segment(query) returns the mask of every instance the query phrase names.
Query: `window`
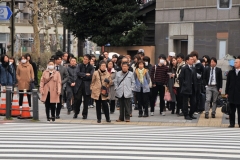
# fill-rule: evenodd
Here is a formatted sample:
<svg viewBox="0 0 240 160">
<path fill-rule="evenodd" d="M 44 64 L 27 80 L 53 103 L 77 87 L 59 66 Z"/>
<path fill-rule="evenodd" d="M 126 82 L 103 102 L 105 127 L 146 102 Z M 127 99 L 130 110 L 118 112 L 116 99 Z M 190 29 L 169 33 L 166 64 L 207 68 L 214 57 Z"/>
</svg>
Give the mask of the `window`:
<svg viewBox="0 0 240 160">
<path fill-rule="evenodd" d="M 226 56 L 227 52 L 227 40 L 219 40 L 218 56 L 218 59 L 221 59 Z"/>
</svg>

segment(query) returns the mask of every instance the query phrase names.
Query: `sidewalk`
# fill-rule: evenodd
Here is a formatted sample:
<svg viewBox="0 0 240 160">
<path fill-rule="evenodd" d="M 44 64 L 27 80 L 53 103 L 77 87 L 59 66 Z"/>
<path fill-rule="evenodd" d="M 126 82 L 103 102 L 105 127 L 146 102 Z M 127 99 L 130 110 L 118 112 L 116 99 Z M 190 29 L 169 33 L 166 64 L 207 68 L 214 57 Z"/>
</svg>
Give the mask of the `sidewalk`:
<svg viewBox="0 0 240 160">
<path fill-rule="evenodd" d="M 131 122 L 116 122 L 117 118 L 118 120 L 119 112 L 117 109 L 114 114 L 110 114 L 110 117 L 112 121 L 111 123 L 107 123 L 105 120 L 105 116 L 106 115 L 102 114 L 102 123 L 100 124 L 109 124 L 113 125 L 117 124 L 126 125 L 136 125 L 157 126 L 191 126 L 212 127 L 227 127 L 229 124 L 228 120 L 226 119 L 227 115 L 223 115 L 221 112 L 221 108 L 217 108 L 216 117 L 214 119 L 210 116 L 209 120 L 204 118 L 204 113 L 200 115 L 194 115 L 198 118 L 196 120 L 186 121 L 183 117 L 179 117 L 175 114 L 171 114 L 171 111 L 166 111 L 166 116 L 164 116 L 160 115 L 159 110 L 159 106 L 158 108 L 159 101 L 157 101 L 154 116 L 150 116 L 146 118 L 142 117 L 143 118 L 138 118 L 138 112 L 137 110 L 133 110 L 133 117 L 131 117 Z M 97 124 L 96 113 L 96 108 L 89 108 L 88 119 L 84 120 L 83 121 L 81 113 L 82 109 L 82 105 L 81 107 L 80 113 L 77 119 L 73 119 L 73 113 L 72 111 L 70 115 L 67 115 L 67 109 L 63 109 L 61 110 L 60 119 L 56 119 L 56 123 L 64 123 L 91 124 Z M 39 122 L 46 123 L 45 107 L 43 103 L 39 101 Z M 8 120 L 4 120 L 5 117 L 1 116 L 0 119 L 0 123 L 13 122 L 35 122 L 32 120 L 21 120 L 16 118 L 12 118 L 14 119 L 10 121 Z"/>
</svg>

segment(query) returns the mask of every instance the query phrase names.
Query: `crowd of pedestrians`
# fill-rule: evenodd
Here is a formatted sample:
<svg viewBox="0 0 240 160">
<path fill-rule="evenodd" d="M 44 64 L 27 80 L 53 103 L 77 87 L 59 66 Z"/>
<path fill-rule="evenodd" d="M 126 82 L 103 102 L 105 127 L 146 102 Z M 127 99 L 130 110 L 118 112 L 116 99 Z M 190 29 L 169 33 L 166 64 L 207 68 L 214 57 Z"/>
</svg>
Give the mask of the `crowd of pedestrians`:
<svg viewBox="0 0 240 160">
<path fill-rule="evenodd" d="M 115 54 L 110 58 L 107 52 L 103 52 L 97 61 L 95 55 L 84 55 L 82 63 L 77 64 L 77 59 L 72 55 L 58 51 L 49 61 L 46 69 L 43 73 L 40 82 L 39 90 L 41 95 L 41 99 L 45 104 L 47 121 L 54 121 L 60 118 L 61 110 L 63 106 L 67 108 L 67 115 L 73 112 L 73 119 L 79 118 L 81 104 L 83 103 L 83 108 L 81 113 L 83 119 L 88 119 L 88 108 L 96 107 L 97 122 L 101 123 L 103 112 L 107 122 L 111 122 L 110 115 L 119 110 L 119 118 L 115 121 L 119 122 L 123 121 L 130 122 L 130 117 L 132 117 L 132 108 L 138 111 L 138 118 L 145 117 L 154 116 L 157 97 L 159 96 L 160 101 L 159 105 L 160 109 L 159 115 L 165 116 L 166 111 L 170 111 L 178 116 L 182 116 L 187 120 L 197 119 L 195 115 L 204 113 L 206 119 L 210 118 L 216 118 L 216 102 L 219 96 L 222 92 L 223 81 L 221 68 L 217 68 L 217 59 L 214 57 L 210 58 L 206 55 L 199 59 L 198 51 L 193 51 L 185 57 L 182 53 L 177 54 L 170 52 L 167 57 L 163 54 L 159 55 L 157 64 L 151 64 L 150 58 L 146 56 L 143 49 L 139 49 L 138 53 L 132 59 L 130 55 L 123 56 Z M 13 57 L 9 58 L 6 54 L 1 57 L 0 72 L 0 85 L 5 86 L 17 86 L 20 91 L 26 90 L 30 92 L 30 83 L 38 84 L 37 73 L 37 66 L 31 59 L 30 53 L 20 57 L 18 67 Z M 240 128 L 240 102 L 239 98 L 240 92 L 240 56 L 235 61 L 234 69 L 228 72 L 225 92 L 230 105 L 230 127 L 235 127 L 235 112 L 238 111 L 238 123 Z M 23 97 L 20 93 L 19 100 L 19 105 L 22 106 Z M 31 106 L 31 96 L 28 95 L 29 106 Z M 48 112 L 51 111 L 51 116 Z"/>
</svg>

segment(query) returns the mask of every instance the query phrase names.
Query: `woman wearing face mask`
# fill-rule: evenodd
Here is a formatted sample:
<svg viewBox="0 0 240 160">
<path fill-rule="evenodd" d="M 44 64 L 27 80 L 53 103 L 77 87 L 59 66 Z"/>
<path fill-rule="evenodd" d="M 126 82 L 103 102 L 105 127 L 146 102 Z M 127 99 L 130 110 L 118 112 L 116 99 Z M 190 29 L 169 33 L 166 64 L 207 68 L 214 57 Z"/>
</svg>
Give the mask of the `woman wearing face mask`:
<svg viewBox="0 0 240 160">
<path fill-rule="evenodd" d="M 9 62 L 9 57 L 7 55 L 3 55 L 1 58 L 0 71 L 0 86 L 13 86 L 13 88 L 16 83 L 16 73 L 15 69 L 12 64 L 13 63 Z"/>
<path fill-rule="evenodd" d="M 169 75 L 168 74 L 169 68 L 165 65 L 166 63 L 166 56 L 163 54 L 162 53 L 159 57 L 159 64 L 158 64 L 154 66 L 153 67 L 151 71 L 151 78 L 153 87 L 152 90 L 152 97 L 150 101 L 151 111 L 151 115 L 153 115 L 155 103 L 155 101 L 158 95 L 158 92 L 160 95 L 160 114 L 164 116 L 165 116 L 164 108 L 165 106 L 164 96 L 165 94 L 165 87 L 167 84 L 169 79 Z"/>
<path fill-rule="evenodd" d="M 27 56 L 22 56 L 21 59 L 21 64 L 20 62 L 17 68 L 16 75 L 18 83 L 18 86 L 19 92 L 24 92 L 22 91 L 27 90 L 27 92 L 30 92 L 30 83 L 33 79 L 34 81 L 34 72 L 32 66 L 27 60 Z M 19 94 L 19 105 L 21 108 L 23 101 L 23 94 Z M 31 95 L 29 94 L 27 94 L 29 106 L 31 107 Z"/>
<path fill-rule="evenodd" d="M 55 68 L 54 63 L 53 61 L 49 61 L 48 64 L 47 68 L 43 73 L 40 82 L 40 92 L 42 96 L 41 99 L 41 101 L 45 102 L 45 108 L 47 120 L 47 122 L 50 122 L 50 120 L 55 121 L 55 115 L 56 103 L 59 103 L 60 101 L 59 96 L 60 98 L 61 90 L 61 86 L 62 88 L 61 81 L 61 77 L 59 72 L 54 69 Z M 51 108 L 51 117 L 50 119 L 49 111 Z"/>
<path fill-rule="evenodd" d="M 139 60 L 136 66 L 136 69 L 134 73 L 135 82 L 135 86 L 134 91 L 136 92 L 138 104 L 139 116 L 137 117 L 148 117 L 148 103 L 147 105 L 148 99 L 148 94 L 150 91 L 149 85 L 150 79 L 150 77 L 147 69 L 143 68 L 145 67 L 145 65 L 144 61 L 140 60 L 140 62 Z M 143 109 L 144 111 L 144 116 L 143 113 Z"/>
<path fill-rule="evenodd" d="M 91 98 L 93 98 L 96 102 L 97 121 L 97 123 L 101 123 L 101 105 L 103 109 L 106 119 L 107 122 L 111 122 L 109 114 L 109 110 L 108 106 L 107 101 L 109 98 L 109 97 L 102 94 L 101 95 L 101 90 L 102 86 L 109 88 L 109 87 L 112 83 L 111 76 L 107 71 L 107 66 L 106 68 L 107 63 L 106 62 L 102 60 L 99 64 L 99 69 L 93 73 L 92 82 L 90 87 L 92 92 L 91 94 Z"/>
</svg>

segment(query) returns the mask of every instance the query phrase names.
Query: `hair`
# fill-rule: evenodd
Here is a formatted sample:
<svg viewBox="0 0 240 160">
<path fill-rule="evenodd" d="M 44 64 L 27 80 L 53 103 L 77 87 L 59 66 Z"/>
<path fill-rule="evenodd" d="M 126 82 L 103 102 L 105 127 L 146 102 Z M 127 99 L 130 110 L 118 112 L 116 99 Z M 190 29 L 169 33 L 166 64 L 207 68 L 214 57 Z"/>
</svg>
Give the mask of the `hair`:
<svg viewBox="0 0 240 160">
<path fill-rule="evenodd" d="M 128 62 L 123 62 L 122 61 L 121 66 L 126 65 L 129 67 L 129 66 Z"/>
<path fill-rule="evenodd" d="M 164 54 L 160 54 L 159 57 L 160 60 L 161 58 L 165 60 L 166 60 L 166 56 Z"/>
<path fill-rule="evenodd" d="M 114 66 L 114 62 L 110 60 L 110 61 L 107 62 L 107 67 L 108 69 L 108 64 L 111 63 L 113 64 L 113 68 Z"/>
<path fill-rule="evenodd" d="M 54 53 L 56 54 L 54 55 L 62 57 L 65 53 L 62 52 L 62 51 L 58 51 Z"/>
<path fill-rule="evenodd" d="M 139 52 L 136 54 L 143 56 L 145 56 L 145 53 L 143 52 Z"/>
<path fill-rule="evenodd" d="M 192 55 L 193 58 L 195 55 L 198 60 L 199 53 L 197 51 L 193 51 L 189 54 Z"/>
<path fill-rule="evenodd" d="M 202 58 L 200 58 L 199 60 L 202 64 L 203 62 L 208 63 Z"/>
<path fill-rule="evenodd" d="M 99 69 L 102 64 L 108 65 L 107 64 L 104 60 L 100 61 L 99 66 Z"/>
<path fill-rule="evenodd" d="M 209 64 L 211 63 L 211 60 L 209 56 L 207 55 L 205 55 L 202 57 L 207 59 L 206 63 Z"/>
<path fill-rule="evenodd" d="M 55 55 L 52 55 L 50 59 L 50 61 L 55 59 Z"/>
<path fill-rule="evenodd" d="M 95 57 L 93 58 L 95 58 L 97 57 L 93 54 L 90 54 L 91 58 Z"/>
<path fill-rule="evenodd" d="M 184 55 L 182 53 L 178 53 L 180 54 L 177 54 L 176 58 L 180 58 L 184 60 Z"/>
<path fill-rule="evenodd" d="M 148 61 L 146 62 L 150 63 L 150 57 L 146 56 L 144 56 L 143 59 L 143 61 Z"/>
<path fill-rule="evenodd" d="M 145 64 L 143 60 L 139 60 L 136 64 L 136 66 L 135 64 L 136 68 L 139 68 L 139 64 L 141 64 L 141 62 L 144 66 L 145 69 Z"/>
<path fill-rule="evenodd" d="M 5 56 L 9 57 L 8 58 L 10 57 L 6 55 L 5 54 L 1 56 L 1 63 L 4 63 L 4 60 Z"/>
<path fill-rule="evenodd" d="M 12 65 L 13 65 L 15 69 L 15 71 L 17 67 L 16 62 L 14 58 L 15 57 L 9 57 L 9 61 L 11 58 L 13 61 Z"/>
<path fill-rule="evenodd" d="M 85 54 L 84 57 L 86 57 L 90 60 L 91 60 L 91 56 L 89 54 Z"/>
<path fill-rule="evenodd" d="M 137 61 L 141 60 L 141 57 L 139 55 L 135 55 L 134 58 L 135 59 L 139 60 Z"/>
<path fill-rule="evenodd" d="M 62 57 L 56 55 L 55 57 L 54 55 L 54 60 L 58 60 L 60 57 L 62 60 Z"/>
<path fill-rule="evenodd" d="M 24 56 L 23 54 L 20 58 L 20 60 L 24 57 L 26 60 L 28 56 L 25 54 Z"/>
<path fill-rule="evenodd" d="M 71 59 L 75 59 L 77 62 L 77 58 L 76 57 L 72 57 Z"/>
<path fill-rule="evenodd" d="M 51 60 L 47 62 L 49 63 L 48 64 L 52 62 L 53 63 L 55 62 Z"/>
<path fill-rule="evenodd" d="M 65 54 L 69 55 L 69 53 L 65 52 L 63 52 L 65 53 L 61 52 L 62 54 L 60 55 L 64 56 Z"/>
<path fill-rule="evenodd" d="M 107 51 L 103 51 L 102 54 L 104 54 L 106 52 L 108 53 L 108 51 Z"/>
<path fill-rule="evenodd" d="M 239 59 L 240 59 L 240 55 L 236 58 Z"/>
<path fill-rule="evenodd" d="M 173 56 L 171 62 L 170 60 L 169 69 L 172 69 L 174 67 L 172 62 L 174 58 L 176 61 L 177 59 L 177 57 Z"/>
<path fill-rule="evenodd" d="M 185 61 L 189 60 L 191 57 L 194 57 L 190 54 L 185 57 Z"/>
<path fill-rule="evenodd" d="M 28 57 L 30 57 L 29 63 L 32 63 L 32 58 L 30 54 L 28 53 L 26 53 L 25 56 Z M 26 59 L 27 59 L 28 58 L 26 58 Z"/>
<path fill-rule="evenodd" d="M 116 54 L 112 55 L 112 58 L 118 58 L 118 56 L 119 55 Z"/>
<path fill-rule="evenodd" d="M 217 59 L 214 57 L 213 58 L 212 56 L 211 61 L 213 60 L 217 65 Z"/>
<path fill-rule="evenodd" d="M 103 58 L 105 58 L 103 54 L 100 55 L 98 61 L 99 59 L 99 62 L 103 60 L 105 59 Z"/>
</svg>

